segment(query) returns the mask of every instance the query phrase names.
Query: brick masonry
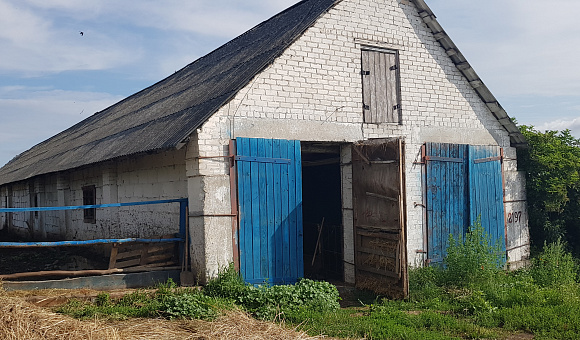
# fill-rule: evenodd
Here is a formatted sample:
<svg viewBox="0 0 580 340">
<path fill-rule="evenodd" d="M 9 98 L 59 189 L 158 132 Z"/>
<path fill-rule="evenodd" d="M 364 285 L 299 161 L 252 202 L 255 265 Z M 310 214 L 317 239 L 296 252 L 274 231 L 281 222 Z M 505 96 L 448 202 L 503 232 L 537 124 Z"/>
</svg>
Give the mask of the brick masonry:
<svg viewBox="0 0 580 340">
<path fill-rule="evenodd" d="M 372 138 L 399 137 L 405 140 L 405 163 L 408 241 L 408 260 L 411 265 L 421 264 L 425 258 L 420 252 L 424 247 L 424 208 L 413 204 L 423 202 L 422 165 L 418 164 L 421 145 L 426 142 L 440 142 L 482 145 L 499 145 L 513 155 L 508 135 L 449 58 L 418 15 L 415 7 L 406 0 L 345 0 L 325 14 L 275 61 L 254 79 L 199 129 L 195 139 L 197 155 L 227 155 L 226 147 L 230 139 L 243 137 L 298 139 L 304 141 L 353 142 Z M 364 124 L 362 111 L 361 50 L 365 47 L 380 48 L 399 51 L 402 115 L 402 124 Z M 196 259 L 199 270 L 210 276 L 215 274 L 217 269 L 231 261 L 231 255 L 221 253 L 230 249 L 216 241 L 227 235 L 231 227 L 229 220 L 223 219 L 204 225 L 205 255 Z M 203 192 L 210 193 L 216 190 L 229 190 L 227 162 L 217 159 L 197 161 L 193 156 L 187 163 L 195 163 L 196 176 L 204 177 Z M 345 211 L 345 276 L 348 282 L 353 280 L 352 259 L 352 217 Z M 215 202 L 205 201 L 203 210 L 210 212 L 228 212 L 229 208 L 228 194 L 224 191 Z M 348 169 L 343 168 L 343 208 L 352 205 Z M 506 187 L 507 191 L 523 190 L 521 178 Z M 513 171 L 516 156 L 503 165 Z M 348 152 L 343 152 L 343 163 L 346 159 Z M 523 243 L 525 235 L 516 242 Z M 518 228 L 527 230 L 527 224 Z"/>
</svg>

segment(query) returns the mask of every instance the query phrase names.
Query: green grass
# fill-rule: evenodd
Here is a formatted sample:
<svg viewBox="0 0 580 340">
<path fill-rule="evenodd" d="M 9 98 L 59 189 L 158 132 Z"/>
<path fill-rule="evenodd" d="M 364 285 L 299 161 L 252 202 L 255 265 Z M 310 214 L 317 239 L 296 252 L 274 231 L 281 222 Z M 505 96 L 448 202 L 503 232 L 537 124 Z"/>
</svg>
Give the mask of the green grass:
<svg viewBox="0 0 580 340">
<path fill-rule="evenodd" d="M 257 287 L 245 284 L 232 267 L 228 268 L 201 290 L 177 287 L 171 282 L 160 286 L 153 292 L 138 291 L 114 301 L 104 292 L 92 304 L 72 300 L 58 311 L 80 319 L 97 317 L 118 319 L 136 317 L 186 318 L 212 320 L 224 310 L 236 308 L 245 310 L 256 318 L 273 320 L 281 318 L 312 335 L 325 335 L 340 338 L 391 339 L 505 339 L 511 334 L 524 332 L 533 334 L 535 339 L 580 339 L 580 286 L 578 282 L 578 266 L 561 242 L 544 246 L 543 252 L 532 261 L 532 268 L 506 273 L 501 267 L 504 262 L 493 245 L 480 246 L 485 238 L 482 229 L 475 226 L 463 240 L 451 242 L 452 248 L 442 267 L 410 269 L 410 297 L 400 302 L 377 297 L 369 299 L 369 293 L 357 292 L 358 296 L 364 296 L 359 307 L 339 309 L 337 288 L 328 283 L 304 279 L 294 285 Z"/>
</svg>

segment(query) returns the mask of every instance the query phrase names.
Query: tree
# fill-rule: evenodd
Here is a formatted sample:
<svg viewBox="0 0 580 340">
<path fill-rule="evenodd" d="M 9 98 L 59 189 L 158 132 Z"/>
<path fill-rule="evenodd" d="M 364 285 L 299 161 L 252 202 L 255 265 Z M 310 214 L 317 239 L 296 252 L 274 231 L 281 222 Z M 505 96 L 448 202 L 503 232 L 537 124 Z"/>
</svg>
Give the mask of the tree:
<svg viewBox="0 0 580 340">
<path fill-rule="evenodd" d="M 520 130 L 527 140 L 530 147 L 518 151 L 518 167 L 526 172 L 526 185 L 528 200 L 529 222 L 532 245 L 536 248 L 541 248 L 545 242 L 550 243 L 555 242 L 559 239 L 566 240 L 576 256 L 580 255 L 580 140 L 573 137 L 569 130 L 540 132 L 533 127 L 522 125 Z"/>
</svg>

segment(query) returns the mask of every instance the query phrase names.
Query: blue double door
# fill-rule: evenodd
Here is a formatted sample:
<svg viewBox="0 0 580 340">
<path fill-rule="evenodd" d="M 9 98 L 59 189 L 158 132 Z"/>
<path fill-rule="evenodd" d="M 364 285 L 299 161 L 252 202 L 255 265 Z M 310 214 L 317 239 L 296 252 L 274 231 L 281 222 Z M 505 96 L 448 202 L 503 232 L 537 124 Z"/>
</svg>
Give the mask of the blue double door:
<svg viewBox="0 0 580 340">
<path fill-rule="evenodd" d="M 302 191 L 301 141 L 291 140 L 244 138 L 236 138 L 235 155 L 237 178 L 239 225 L 238 231 L 239 269 L 246 282 L 254 284 L 282 284 L 293 283 L 304 276 L 303 242 Z"/>
<path fill-rule="evenodd" d="M 446 250 L 449 244 L 449 235 L 453 235 L 456 239 L 467 231 L 468 227 L 479 221 L 491 239 L 492 243 L 498 242 L 505 251 L 505 230 L 503 196 L 503 183 L 501 165 L 501 149 L 497 146 L 478 146 L 459 144 L 435 143 L 426 143 L 425 148 L 426 179 L 427 189 L 428 259 L 430 263 L 441 262 L 446 254 Z"/>
</svg>

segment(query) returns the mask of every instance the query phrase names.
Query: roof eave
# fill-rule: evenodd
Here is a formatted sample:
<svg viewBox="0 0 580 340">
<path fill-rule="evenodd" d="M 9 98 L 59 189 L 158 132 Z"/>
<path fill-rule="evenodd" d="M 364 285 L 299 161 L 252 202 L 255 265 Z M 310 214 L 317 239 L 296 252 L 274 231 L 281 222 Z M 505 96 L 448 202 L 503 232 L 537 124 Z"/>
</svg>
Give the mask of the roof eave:
<svg viewBox="0 0 580 340">
<path fill-rule="evenodd" d="M 434 36 L 458 69 L 460 71 L 500 124 L 509 134 L 511 146 L 518 148 L 525 147 L 527 143 L 526 139 L 521 133 L 516 125 L 501 106 L 497 100 L 472 67 L 457 47 L 438 22 L 435 15 L 425 2 L 424 0 L 411 0 L 416 6 L 423 21 L 432 32 Z"/>
</svg>

